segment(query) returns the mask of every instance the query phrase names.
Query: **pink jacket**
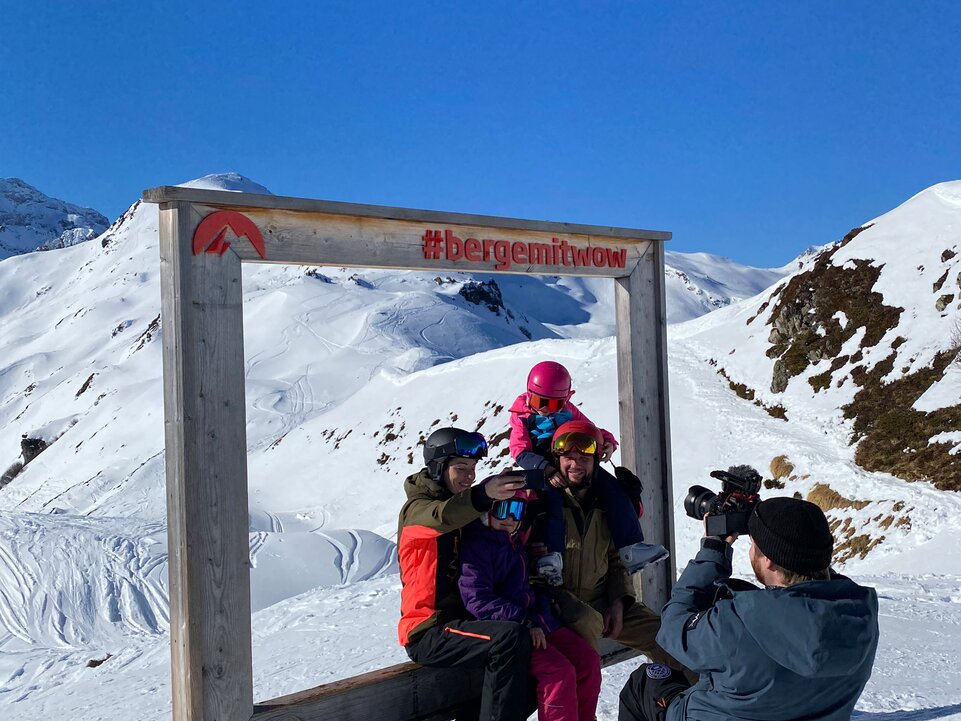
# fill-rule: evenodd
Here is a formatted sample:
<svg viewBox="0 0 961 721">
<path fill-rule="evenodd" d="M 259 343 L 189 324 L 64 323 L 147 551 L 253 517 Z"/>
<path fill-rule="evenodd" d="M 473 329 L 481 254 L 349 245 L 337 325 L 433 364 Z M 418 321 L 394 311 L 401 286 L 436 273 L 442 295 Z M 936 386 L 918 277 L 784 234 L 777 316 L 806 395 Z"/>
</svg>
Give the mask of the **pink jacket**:
<svg viewBox="0 0 961 721">
<path fill-rule="evenodd" d="M 534 452 L 534 445 L 524 420 L 535 414 L 528 405 L 528 393 L 526 392 L 517 397 L 509 410 L 510 435 L 509 446 L 511 457 L 517 460 L 523 452 Z M 571 413 L 571 420 L 582 420 L 591 422 L 589 418 L 572 403 L 568 402 L 564 409 Z M 611 443 L 616 450 L 618 444 L 613 434 L 604 429 L 600 429 L 606 443 Z"/>
</svg>

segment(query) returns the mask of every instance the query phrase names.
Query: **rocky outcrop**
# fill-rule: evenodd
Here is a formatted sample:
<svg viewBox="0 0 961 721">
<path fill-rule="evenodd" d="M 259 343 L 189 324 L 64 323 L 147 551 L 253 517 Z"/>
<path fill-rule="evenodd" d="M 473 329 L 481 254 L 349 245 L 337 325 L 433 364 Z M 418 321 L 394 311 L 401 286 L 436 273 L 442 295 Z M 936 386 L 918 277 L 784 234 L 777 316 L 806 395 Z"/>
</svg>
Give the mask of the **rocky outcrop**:
<svg viewBox="0 0 961 721">
<path fill-rule="evenodd" d="M 494 280 L 484 282 L 470 281 L 463 284 L 457 293 L 469 302 L 486 308 L 497 315 L 503 314 L 512 319 L 513 315 L 505 306 L 500 288 Z"/>
<path fill-rule="evenodd" d="M 47 441 L 41 438 L 29 437 L 28 434 L 24 434 L 21 439 L 21 458 L 14 462 L 0 477 L 0 488 L 2 488 L 11 482 L 16 476 L 20 474 L 25 467 L 45 450 L 47 449 L 48 445 Z"/>
<path fill-rule="evenodd" d="M 872 290 L 884 266 L 872 265 L 868 260 L 857 260 L 842 267 L 833 265 L 830 260 L 843 243 L 821 254 L 811 269 L 792 278 L 780 293 L 769 320 L 770 326 L 768 357 L 777 359 L 772 372 L 771 392 L 782 393 L 791 379 L 819 361 L 836 357 L 845 343 L 860 328 L 866 329 L 861 347 L 875 346 L 887 332 L 897 324 L 903 309 L 885 305 L 882 295 Z"/>
</svg>

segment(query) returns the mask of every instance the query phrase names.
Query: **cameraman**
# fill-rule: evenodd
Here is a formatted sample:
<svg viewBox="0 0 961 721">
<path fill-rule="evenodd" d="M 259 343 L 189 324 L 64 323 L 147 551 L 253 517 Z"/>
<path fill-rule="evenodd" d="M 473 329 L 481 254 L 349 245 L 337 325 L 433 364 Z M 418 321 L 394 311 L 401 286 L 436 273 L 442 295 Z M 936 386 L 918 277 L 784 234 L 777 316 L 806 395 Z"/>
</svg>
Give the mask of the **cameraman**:
<svg viewBox="0 0 961 721">
<path fill-rule="evenodd" d="M 644 664 L 632 674 L 620 695 L 619 721 L 699 721 L 764 720 L 847 721 L 871 673 L 879 638 L 877 593 L 829 570 L 834 542 L 823 512 L 814 503 L 780 496 L 758 503 L 747 522 L 753 543 L 749 551 L 753 571 L 764 588 L 730 578 L 735 535 L 724 538 L 706 536 L 696 557 L 686 566 L 662 612 L 658 643 L 684 665 L 702 675 L 692 688 L 680 674 L 658 664 Z"/>
</svg>

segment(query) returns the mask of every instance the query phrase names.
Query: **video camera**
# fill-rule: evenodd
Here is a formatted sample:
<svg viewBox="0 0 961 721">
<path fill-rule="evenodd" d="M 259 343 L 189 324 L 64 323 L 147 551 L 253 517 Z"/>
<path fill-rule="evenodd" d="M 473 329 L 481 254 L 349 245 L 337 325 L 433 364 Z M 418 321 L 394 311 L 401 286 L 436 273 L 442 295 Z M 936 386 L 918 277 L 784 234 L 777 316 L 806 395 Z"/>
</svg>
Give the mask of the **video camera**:
<svg viewBox="0 0 961 721">
<path fill-rule="evenodd" d="M 752 467 L 747 465 L 731 466 L 727 471 L 717 470 L 711 472 L 710 476 L 721 481 L 721 492 L 717 494 L 705 487 L 697 485 L 690 487 L 684 502 L 685 511 L 689 517 L 699 520 L 705 519 L 706 535 L 724 537 L 735 534 L 748 534 L 748 519 L 754 508 L 760 500 L 759 492 L 762 482 L 761 475 Z"/>
</svg>

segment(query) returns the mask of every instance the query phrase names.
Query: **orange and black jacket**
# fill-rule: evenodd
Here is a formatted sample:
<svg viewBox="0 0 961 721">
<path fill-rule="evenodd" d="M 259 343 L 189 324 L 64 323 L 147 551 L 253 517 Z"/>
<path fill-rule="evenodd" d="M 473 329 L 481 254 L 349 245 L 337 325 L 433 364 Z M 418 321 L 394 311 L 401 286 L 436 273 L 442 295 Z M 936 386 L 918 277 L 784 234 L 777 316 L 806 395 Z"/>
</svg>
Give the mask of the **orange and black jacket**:
<svg viewBox="0 0 961 721">
<path fill-rule="evenodd" d="M 416 641 L 420 635 L 430 627 L 457 619 L 470 618 L 463 605 L 457 585 L 458 565 L 458 550 L 462 528 L 489 510 L 492 504 L 481 483 L 454 496 L 443 482 L 432 480 L 424 469 L 406 479 L 404 486 L 407 500 L 399 515 L 398 552 L 402 585 L 401 598 L 401 618 L 398 629 L 400 644 L 405 646 Z"/>
</svg>

